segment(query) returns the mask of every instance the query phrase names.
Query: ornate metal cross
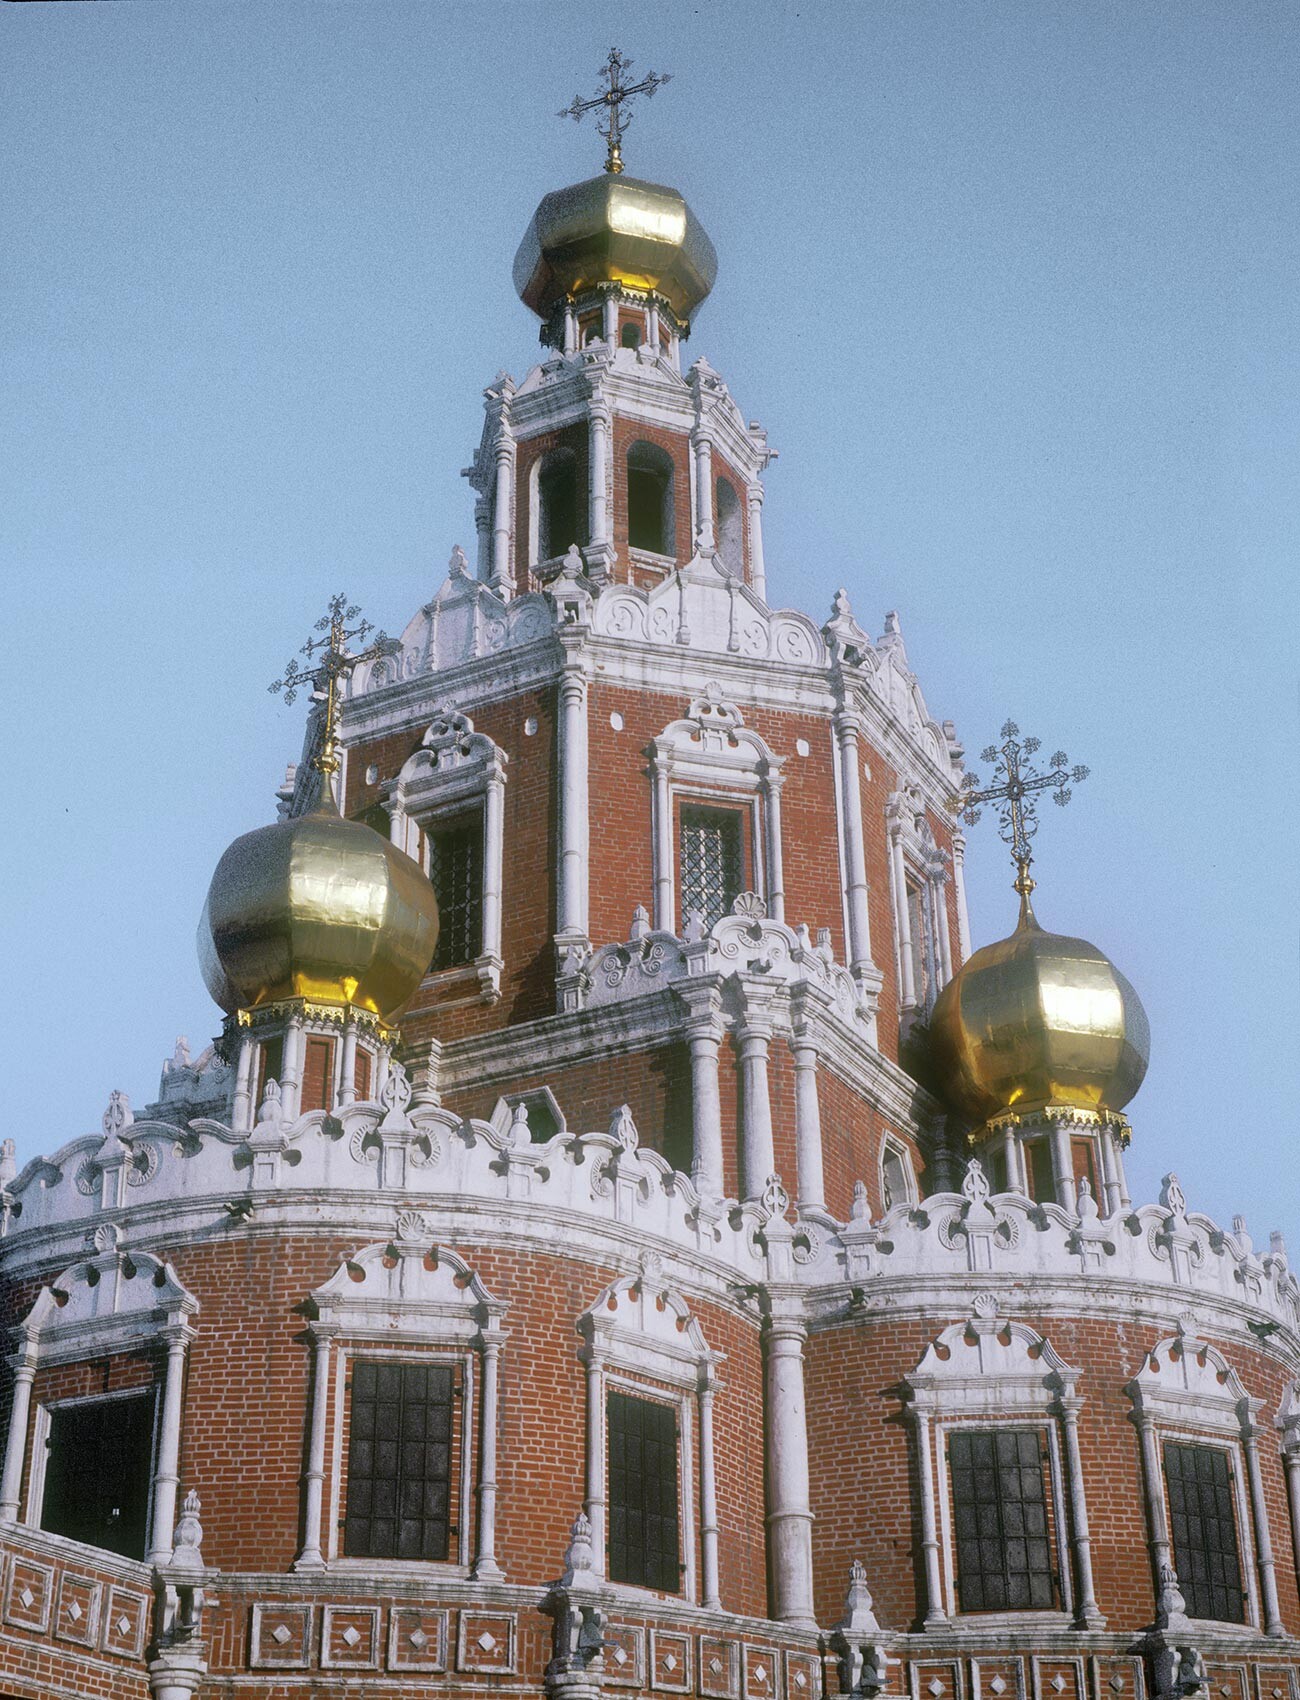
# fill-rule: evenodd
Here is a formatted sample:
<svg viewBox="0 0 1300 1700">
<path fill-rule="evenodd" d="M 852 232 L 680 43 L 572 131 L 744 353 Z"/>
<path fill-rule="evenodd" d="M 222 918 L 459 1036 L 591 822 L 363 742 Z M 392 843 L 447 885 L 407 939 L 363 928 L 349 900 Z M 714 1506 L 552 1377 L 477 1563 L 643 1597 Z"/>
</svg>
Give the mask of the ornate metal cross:
<svg viewBox="0 0 1300 1700">
<path fill-rule="evenodd" d="M 561 118 L 570 117 L 579 122 L 587 113 L 604 109 L 607 115 L 605 126 L 597 124 L 598 131 L 608 141 L 605 171 L 615 175 L 622 172 L 621 140 L 632 114 L 624 111 L 624 104 L 642 93 L 651 98 L 657 89 L 671 80 L 671 75 L 650 72 L 634 85 L 622 81 L 623 74 L 631 70 L 633 62 L 624 58 L 619 49 L 611 48 L 608 60 L 597 74 L 607 80 L 608 88 L 598 96 L 585 100 L 576 95 L 570 106 L 558 114 Z"/>
<path fill-rule="evenodd" d="M 273 694 L 284 693 L 284 701 L 291 706 L 300 690 L 308 686 L 325 701 L 320 745 L 312 764 L 327 781 L 341 766 L 337 752 L 342 680 L 359 664 L 394 652 L 399 645 L 380 631 L 370 646 L 355 653 L 347 647 L 353 643 L 364 643 L 374 629 L 369 622 L 358 618 L 361 610 L 341 593 L 331 599 L 327 613 L 315 623 L 314 631 L 324 635 L 309 638 L 298 653 L 308 659 L 304 664 L 295 657 L 288 662 L 283 676 L 268 687 Z"/>
<path fill-rule="evenodd" d="M 1033 793 L 1052 788 L 1055 802 L 1063 807 L 1072 797 L 1072 785 L 1083 782 L 1090 773 L 1086 766 L 1069 767 L 1066 753 L 1058 750 L 1051 758 L 1050 770 L 1041 774 L 1031 760 L 1041 746 L 1037 737 L 1021 738 L 1017 725 L 1009 720 L 1001 727 L 1002 746 L 990 745 L 981 752 L 981 761 L 995 763 L 993 784 L 982 789 L 976 774 L 967 773 L 952 808 L 971 826 L 981 819 L 983 803 L 998 803 L 1000 837 L 1010 848 L 1018 872 L 1014 888 L 1026 902 L 1035 884 L 1029 873 L 1032 856 L 1031 841 L 1039 829 Z"/>
</svg>

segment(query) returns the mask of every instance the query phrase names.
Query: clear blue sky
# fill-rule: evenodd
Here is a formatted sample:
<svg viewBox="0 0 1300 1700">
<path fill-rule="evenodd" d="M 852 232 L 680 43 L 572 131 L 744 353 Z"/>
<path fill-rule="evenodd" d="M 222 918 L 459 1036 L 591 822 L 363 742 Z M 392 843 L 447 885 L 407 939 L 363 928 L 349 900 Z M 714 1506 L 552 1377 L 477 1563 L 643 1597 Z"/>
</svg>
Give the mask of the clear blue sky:
<svg viewBox="0 0 1300 1700">
<path fill-rule="evenodd" d="M 1107 949 L 1141 991 L 1153 1022 L 1153 1069 L 1133 1109 L 1132 1175 L 1145 1197 L 1174 1166 L 1193 1206 L 1300 1237 L 1296 1115 L 1297 550 L 1300 15 L 1290 3 L 998 3 L 593 5 L 277 4 L 0 7 L 0 123 L 6 186 L 0 213 L 0 554 L 5 580 L 9 824 L 4 836 L 7 1127 L 25 1158 L 95 1128 L 111 1087 L 146 1102 L 178 1031 L 199 1048 L 217 1028 L 194 963 L 193 932 L 213 863 L 230 837 L 272 816 L 274 787 L 299 746 L 300 719 L 265 691 L 332 591 L 343 585 L 392 631 L 434 591 L 453 543 L 473 541 L 464 467 L 480 430 L 481 389 L 503 365 L 519 378 L 537 354 L 535 323 L 512 295 L 509 262 L 539 195 L 600 168 L 597 137 L 553 115 L 594 78 L 610 43 L 675 79 L 635 121 L 626 145 L 630 171 L 681 186 L 717 243 L 721 275 L 693 338 L 780 450 L 764 513 L 773 596 L 821 614 L 841 582 L 872 633 L 895 606 L 930 705 L 978 752 L 1008 716 L 1095 770 L 1067 813 L 1049 810 L 1039 841 L 1040 919 Z M 971 834 L 972 910 L 978 941 L 1002 935 L 1015 916 L 1002 849 L 989 822 Z"/>
</svg>

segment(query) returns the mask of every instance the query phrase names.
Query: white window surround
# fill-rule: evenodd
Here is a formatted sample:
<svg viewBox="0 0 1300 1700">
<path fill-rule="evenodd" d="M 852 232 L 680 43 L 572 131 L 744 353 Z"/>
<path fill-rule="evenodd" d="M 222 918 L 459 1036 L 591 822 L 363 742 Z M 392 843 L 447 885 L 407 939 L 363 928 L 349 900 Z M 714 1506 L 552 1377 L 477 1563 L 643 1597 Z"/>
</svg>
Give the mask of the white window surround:
<svg viewBox="0 0 1300 1700">
<path fill-rule="evenodd" d="M 482 944 L 480 954 L 471 964 L 437 971 L 436 980 L 445 986 L 464 979 L 477 984 L 477 995 L 469 1001 L 496 1002 L 499 998 L 502 966 L 502 892 L 504 857 L 504 794 L 508 756 L 489 737 L 475 731 L 472 720 L 446 705 L 437 712 L 422 739 L 421 748 L 406 761 L 396 778 L 383 786 L 392 842 L 427 868 L 427 854 L 421 839 L 444 818 L 449 818 L 473 805 L 482 806 L 483 822 Z"/>
<path fill-rule="evenodd" d="M 166 1562 L 171 1556 L 175 1521 L 185 1359 L 198 1304 L 169 1265 L 146 1253 L 126 1253 L 117 1246 L 117 1229 L 105 1223 L 95 1232 L 96 1251 L 42 1289 L 18 1331 L 18 1347 L 11 1360 L 14 1384 L 0 1490 L 0 1525 L 17 1522 L 29 1427 L 34 1430 L 26 1522 L 40 1521 L 44 1450 L 35 1444 L 48 1436 L 49 1411 L 38 1411 L 35 1425 L 30 1421 L 33 1384 L 38 1368 L 143 1349 L 162 1341 L 167 1355 L 156 1431 L 146 1554 L 148 1563 Z"/>
<path fill-rule="evenodd" d="M 904 1383 L 910 1395 L 909 1412 L 916 1438 L 926 1582 L 926 1626 L 931 1628 L 955 1622 L 983 1628 L 997 1623 L 1069 1623 L 1093 1630 L 1105 1626 L 1095 1598 L 1086 1500 L 1078 1438 L 1078 1414 L 1083 1402 L 1075 1389 L 1080 1372 L 1066 1364 L 1048 1341 L 1024 1323 L 999 1317 L 993 1295 L 977 1295 L 972 1319 L 949 1326 L 931 1344 Z M 1032 1426 L 1047 1432 L 1051 1499 L 1055 1524 L 1063 1610 L 958 1614 L 955 1563 L 945 1439 L 953 1427 Z"/>
<path fill-rule="evenodd" d="M 502 1576 L 495 1553 L 499 1357 L 505 1341 L 502 1323 L 507 1304 L 493 1298 L 463 1259 L 449 1249 L 431 1244 L 418 1211 L 401 1211 L 394 1241 L 371 1245 L 344 1260 L 333 1277 L 310 1296 L 315 1316 L 307 1329 L 313 1345 L 312 1399 L 309 1418 L 303 1545 L 295 1564 L 297 1570 L 387 1569 L 429 1571 L 426 1561 L 350 1559 L 340 1556 L 338 1538 L 344 1471 L 342 1448 L 348 1361 L 399 1354 L 404 1361 L 459 1363 L 463 1371 L 461 1431 L 458 1571 L 488 1580 Z M 327 1485 L 330 1510 L 328 1552 L 322 1540 Z M 333 1446 L 327 1473 L 326 1434 L 332 1409 Z M 472 1505 L 477 1493 L 477 1522 Z"/>
<path fill-rule="evenodd" d="M 22 1522 L 29 1527 L 39 1529 L 44 1508 L 44 1494 L 53 1416 L 58 1412 L 75 1408 L 121 1403 L 131 1399 L 147 1399 L 153 1407 L 151 1423 L 151 1472 L 156 1471 L 159 1446 L 159 1390 L 155 1385 L 124 1389 L 116 1392 L 77 1396 L 38 1403 L 31 1427 L 31 1460 L 28 1476 L 28 1487 Z M 154 1505 L 151 1493 L 146 1515 L 145 1552 L 153 1551 Z"/>
<path fill-rule="evenodd" d="M 1281 1450 L 1288 1482 L 1293 1557 L 1298 1573 L 1300 1573 L 1300 1381 L 1295 1381 L 1287 1388 L 1280 1403 L 1275 1423 L 1281 1434 Z"/>
<path fill-rule="evenodd" d="M 709 1349 L 699 1325 L 680 1295 L 664 1286 L 649 1268 L 640 1276 L 622 1278 L 607 1288 L 577 1323 L 584 1342 L 580 1354 L 587 1380 L 586 1498 L 584 1508 L 592 1528 L 596 1570 L 603 1577 L 606 1569 L 607 1439 L 607 1391 L 612 1387 L 644 1398 L 675 1404 L 678 1410 L 682 1599 L 719 1610 L 717 1493 L 714 1454 L 713 1406 L 717 1367 L 723 1357 Z M 634 1597 L 653 1597 L 649 1591 L 617 1583 Z M 698 1434 L 698 1512 L 695 1505 L 696 1471 L 694 1437 Z M 700 1563 L 697 1579 L 695 1555 L 698 1534 Z"/>
<path fill-rule="evenodd" d="M 692 700 L 686 717 L 670 724 L 649 745 L 653 795 L 654 928 L 678 936 L 687 918 L 677 915 L 677 798 L 743 808 L 750 815 L 753 883 L 772 920 L 785 921 L 780 806 L 783 762 L 757 733 L 746 727 L 739 707 L 725 699 L 717 683 L 708 684 L 703 695 Z"/>
<path fill-rule="evenodd" d="M 915 1202 L 918 1192 L 912 1155 L 905 1142 L 886 1131 L 883 1139 L 879 1161 L 880 1194 L 883 1212 L 900 1204 Z M 887 1197 L 887 1193 L 895 1192 L 896 1188 L 890 1178 L 890 1157 L 896 1159 L 901 1180 L 901 1189 L 897 1196 Z"/>
<path fill-rule="evenodd" d="M 1155 1581 L 1159 1590 L 1163 1568 L 1176 1569 L 1171 1538 L 1163 1452 L 1164 1440 L 1216 1445 L 1228 1453 L 1233 1484 L 1247 1624 L 1214 1624 L 1230 1634 L 1262 1628 L 1270 1636 L 1284 1635 L 1258 1450 L 1260 1400 L 1250 1397 L 1234 1370 L 1214 1347 L 1182 1328 L 1153 1348 L 1126 1390 L 1133 1404 L 1132 1417 L 1140 1437 L 1148 1525 Z"/>
<path fill-rule="evenodd" d="M 920 793 L 912 788 L 891 793 L 886 808 L 900 1008 L 931 1008 L 939 991 L 953 976 L 953 962 L 946 898 L 950 858 L 935 841 Z M 909 885 L 918 891 L 924 928 L 924 939 L 914 942 L 908 894 Z M 912 948 L 917 942 L 929 967 L 928 996 L 915 983 Z"/>
</svg>

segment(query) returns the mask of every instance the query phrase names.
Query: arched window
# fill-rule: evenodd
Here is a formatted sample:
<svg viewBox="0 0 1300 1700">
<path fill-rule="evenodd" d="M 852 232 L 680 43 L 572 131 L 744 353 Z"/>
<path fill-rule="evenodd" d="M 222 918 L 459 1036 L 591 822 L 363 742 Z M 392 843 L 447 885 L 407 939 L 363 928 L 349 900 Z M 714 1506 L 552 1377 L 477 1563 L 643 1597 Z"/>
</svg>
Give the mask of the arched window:
<svg viewBox="0 0 1300 1700">
<path fill-rule="evenodd" d="M 559 558 L 578 542 L 579 499 L 576 456 L 571 448 L 560 448 L 547 455 L 538 469 L 538 558 L 543 561 Z"/>
<path fill-rule="evenodd" d="M 726 570 L 737 577 L 743 575 L 743 536 L 741 503 L 734 487 L 728 479 L 720 477 L 716 480 L 716 532 L 718 553 Z"/>
<path fill-rule="evenodd" d="M 673 464 L 666 451 L 651 443 L 637 442 L 629 449 L 627 459 L 628 542 L 630 547 L 664 555 L 673 555 L 674 549 Z"/>
<path fill-rule="evenodd" d="M 639 346 L 641 338 L 639 329 L 635 323 L 628 322 L 623 325 L 620 335 L 621 347 L 629 349 L 635 349 Z"/>
</svg>

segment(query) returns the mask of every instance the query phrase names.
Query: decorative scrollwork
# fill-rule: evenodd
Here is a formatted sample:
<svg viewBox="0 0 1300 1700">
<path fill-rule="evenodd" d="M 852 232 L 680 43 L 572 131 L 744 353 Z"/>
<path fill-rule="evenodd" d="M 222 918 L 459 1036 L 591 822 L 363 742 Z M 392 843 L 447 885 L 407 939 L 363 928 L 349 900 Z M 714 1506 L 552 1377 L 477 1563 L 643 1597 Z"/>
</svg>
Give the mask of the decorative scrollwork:
<svg viewBox="0 0 1300 1700">
<path fill-rule="evenodd" d="M 100 1165 L 91 1158 L 87 1158 L 78 1168 L 75 1178 L 75 1185 L 78 1192 L 84 1196 L 93 1196 L 99 1191 L 102 1175 Z"/>
<path fill-rule="evenodd" d="M 148 1184 L 156 1175 L 159 1165 L 159 1154 L 155 1145 L 149 1141 L 141 1141 L 132 1147 L 131 1160 L 127 1170 L 127 1182 L 130 1187 L 141 1187 Z"/>
</svg>

